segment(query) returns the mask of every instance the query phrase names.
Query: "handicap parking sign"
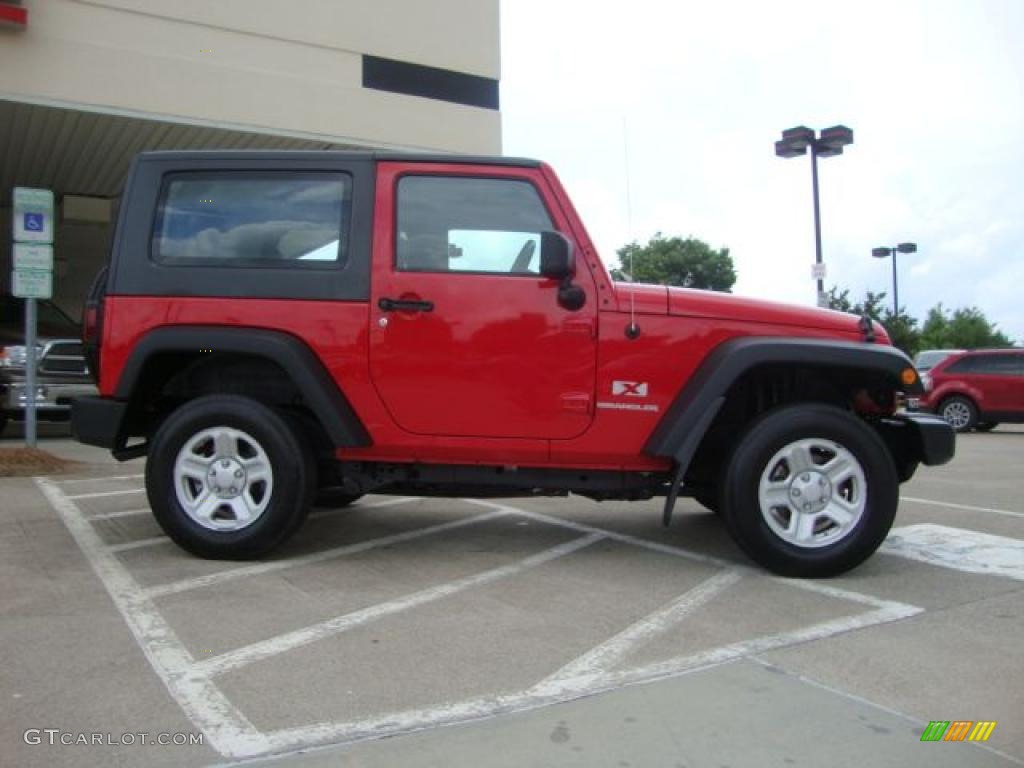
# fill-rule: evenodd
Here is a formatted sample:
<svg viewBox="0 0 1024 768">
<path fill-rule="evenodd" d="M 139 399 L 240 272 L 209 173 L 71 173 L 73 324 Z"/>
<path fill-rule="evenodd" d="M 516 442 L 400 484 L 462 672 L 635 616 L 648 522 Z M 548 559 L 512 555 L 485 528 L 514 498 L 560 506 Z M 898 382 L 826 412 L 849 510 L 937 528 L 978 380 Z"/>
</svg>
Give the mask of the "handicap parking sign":
<svg viewBox="0 0 1024 768">
<path fill-rule="evenodd" d="M 13 238 L 15 242 L 52 243 L 54 226 L 54 196 L 51 190 L 15 187 L 13 191 Z"/>
</svg>

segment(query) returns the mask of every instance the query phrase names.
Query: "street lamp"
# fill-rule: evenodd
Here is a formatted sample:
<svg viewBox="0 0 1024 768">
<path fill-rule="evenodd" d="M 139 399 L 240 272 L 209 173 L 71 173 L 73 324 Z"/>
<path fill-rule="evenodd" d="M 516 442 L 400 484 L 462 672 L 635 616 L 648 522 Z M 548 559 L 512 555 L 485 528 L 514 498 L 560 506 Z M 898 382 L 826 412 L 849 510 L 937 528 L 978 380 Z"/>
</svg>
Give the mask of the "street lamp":
<svg viewBox="0 0 1024 768">
<path fill-rule="evenodd" d="M 896 257 L 897 252 L 900 253 L 908 254 L 917 252 L 917 244 L 910 242 L 905 242 L 893 247 L 877 247 L 872 249 L 872 256 L 876 258 L 883 258 L 892 257 L 893 292 L 894 310 L 894 317 L 899 315 L 897 270 Z"/>
<path fill-rule="evenodd" d="M 822 256 L 819 199 L 817 157 L 830 157 L 843 154 L 843 147 L 853 144 L 853 130 L 840 124 L 823 130 L 816 136 L 814 130 L 805 126 L 800 126 L 783 131 L 781 140 L 775 143 L 775 152 L 778 157 L 789 158 L 805 155 L 809 147 L 812 161 L 812 178 L 816 258 L 816 265 L 822 264 Z M 823 270 L 820 266 L 816 270 L 817 280 L 818 306 L 824 305 L 824 277 Z"/>
</svg>

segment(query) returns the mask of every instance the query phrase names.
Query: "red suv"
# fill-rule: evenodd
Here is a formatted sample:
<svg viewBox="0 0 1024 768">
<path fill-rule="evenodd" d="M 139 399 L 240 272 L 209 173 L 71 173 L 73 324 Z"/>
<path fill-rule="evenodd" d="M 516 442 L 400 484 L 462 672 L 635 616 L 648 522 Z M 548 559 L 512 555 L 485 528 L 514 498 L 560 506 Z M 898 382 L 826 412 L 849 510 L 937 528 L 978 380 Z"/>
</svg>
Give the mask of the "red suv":
<svg viewBox="0 0 1024 768">
<path fill-rule="evenodd" d="M 937 416 L 896 412 L 898 398 L 924 392 L 912 363 L 869 318 L 666 286 L 614 283 L 551 167 L 533 160 L 363 153 L 187 152 L 143 154 L 135 161 L 125 189 L 108 269 L 97 280 L 85 310 L 85 349 L 99 380 L 100 396 L 75 401 L 72 425 L 80 441 L 110 448 L 119 459 L 147 455 L 147 496 L 159 524 L 185 549 L 205 557 L 261 558 L 297 529 L 314 500 L 345 504 L 368 492 L 472 497 L 580 494 L 598 500 L 665 499 L 662 516 L 667 524 L 678 496 L 687 494 L 720 514 L 736 540 L 759 562 L 785 575 L 822 576 L 844 572 L 869 556 L 889 533 L 903 483 L 919 465 L 945 464 L 954 454 L 954 430 Z"/>
<path fill-rule="evenodd" d="M 921 378 L 927 392 L 921 401 L 921 409 L 939 414 L 958 431 L 965 432 L 970 430 L 989 431 L 1001 422 L 1024 423 L 1024 348 L 967 351 L 952 355 L 936 365 Z"/>
</svg>

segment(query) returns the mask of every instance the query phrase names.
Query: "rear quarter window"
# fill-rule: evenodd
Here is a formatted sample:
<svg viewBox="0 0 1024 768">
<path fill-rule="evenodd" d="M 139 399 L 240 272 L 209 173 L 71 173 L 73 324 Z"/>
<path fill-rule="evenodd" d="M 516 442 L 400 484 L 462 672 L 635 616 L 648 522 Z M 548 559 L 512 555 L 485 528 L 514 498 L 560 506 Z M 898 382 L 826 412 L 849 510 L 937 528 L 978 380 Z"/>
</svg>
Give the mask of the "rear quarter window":
<svg viewBox="0 0 1024 768">
<path fill-rule="evenodd" d="M 300 268 L 338 268 L 348 260 L 348 226 L 351 218 L 352 180 L 347 174 L 320 172 L 197 172 L 169 174 L 162 184 L 152 236 L 151 255 L 154 261 L 166 265 L 250 266 Z"/>
</svg>

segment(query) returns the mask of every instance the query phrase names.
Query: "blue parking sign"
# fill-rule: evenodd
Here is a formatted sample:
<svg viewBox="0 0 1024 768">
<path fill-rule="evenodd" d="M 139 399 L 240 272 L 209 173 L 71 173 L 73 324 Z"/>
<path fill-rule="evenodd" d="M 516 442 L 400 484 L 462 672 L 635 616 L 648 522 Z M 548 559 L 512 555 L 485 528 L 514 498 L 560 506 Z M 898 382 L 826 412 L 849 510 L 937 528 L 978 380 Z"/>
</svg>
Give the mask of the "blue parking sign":
<svg viewBox="0 0 1024 768">
<path fill-rule="evenodd" d="M 24 215 L 24 230 L 31 232 L 44 232 L 45 218 L 43 213 L 38 213 L 26 212 Z"/>
</svg>

